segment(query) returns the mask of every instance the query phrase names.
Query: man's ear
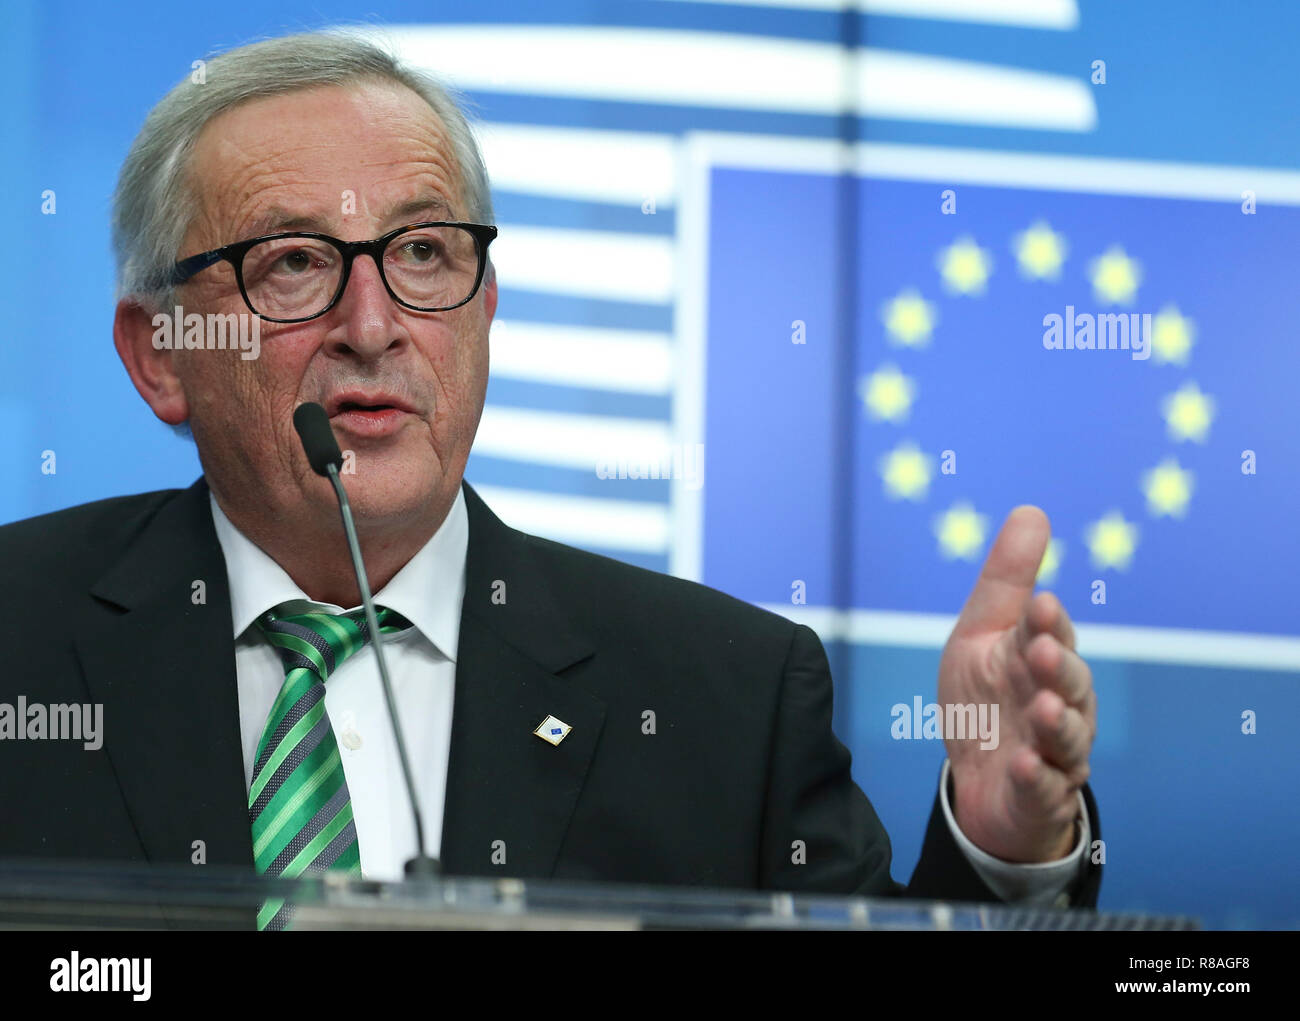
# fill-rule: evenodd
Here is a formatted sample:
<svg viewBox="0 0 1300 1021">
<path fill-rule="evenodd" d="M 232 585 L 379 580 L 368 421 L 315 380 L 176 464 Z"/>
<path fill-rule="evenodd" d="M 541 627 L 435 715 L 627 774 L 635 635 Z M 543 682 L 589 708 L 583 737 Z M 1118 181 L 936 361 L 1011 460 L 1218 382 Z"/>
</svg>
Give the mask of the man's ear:
<svg viewBox="0 0 1300 1021">
<path fill-rule="evenodd" d="M 173 365 L 173 344 L 179 341 L 182 324 L 169 322 L 173 317 L 167 313 L 152 313 L 137 300 L 129 297 L 119 302 L 116 308 L 113 331 L 115 347 L 135 387 L 159 419 L 171 425 L 179 425 L 189 418 L 188 402 Z"/>
</svg>

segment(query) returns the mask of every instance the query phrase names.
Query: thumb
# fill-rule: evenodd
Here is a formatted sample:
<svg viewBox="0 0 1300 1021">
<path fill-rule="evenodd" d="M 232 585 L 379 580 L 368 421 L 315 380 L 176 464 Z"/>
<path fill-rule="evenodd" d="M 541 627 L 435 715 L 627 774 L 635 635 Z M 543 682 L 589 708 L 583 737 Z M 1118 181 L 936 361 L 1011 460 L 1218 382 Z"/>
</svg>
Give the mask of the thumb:
<svg viewBox="0 0 1300 1021">
<path fill-rule="evenodd" d="M 1033 593 L 1036 577 L 1050 537 L 1050 524 L 1045 513 L 1036 506 L 1022 505 L 1013 509 L 1005 520 L 953 630 L 953 635 L 1002 630 L 1017 624 L 1027 601 Z"/>
</svg>

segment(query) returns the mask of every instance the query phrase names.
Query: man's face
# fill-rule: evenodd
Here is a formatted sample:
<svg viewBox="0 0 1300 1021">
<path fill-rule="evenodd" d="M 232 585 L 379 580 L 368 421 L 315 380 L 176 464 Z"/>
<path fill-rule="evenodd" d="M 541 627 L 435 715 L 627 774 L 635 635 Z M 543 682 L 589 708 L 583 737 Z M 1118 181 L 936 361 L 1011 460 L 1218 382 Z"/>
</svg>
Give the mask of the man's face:
<svg viewBox="0 0 1300 1021">
<path fill-rule="evenodd" d="M 456 495 L 482 409 L 488 372 L 488 333 L 496 302 L 495 279 L 489 275 L 472 302 L 451 311 L 426 313 L 407 310 L 391 300 L 372 258 L 359 255 L 339 303 L 322 317 L 296 325 L 261 322 L 260 358 L 246 361 L 233 351 L 175 351 L 170 354 L 206 476 L 222 504 L 269 527 L 278 519 L 338 519 L 330 482 L 311 472 L 291 420 L 295 407 L 311 400 L 325 406 L 342 449 L 354 453 L 355 473 L 342 476 L 360 528 L 371 532 L 399 528 L 445 512 Z M 214 118 L 199 136 L 190 168 L 199 205 L 180 252 L 182 257 L 251 237 L 287 230 L 317 231 L 348 241 L 371 239 L 419 220 L 469 220 L 458 169 L 439 119 L 419 96 L 399 86 L 366 83 L 345 87 L 324 87 L 251 101 Z M 230 264 L 223 261 L 199 273 L 176 293 L 186 312 L 247 313 Z M 396 405 L 406 410 L 375 415 L 339 409 L 344 397 L 359 403 Z"/>
</svg>

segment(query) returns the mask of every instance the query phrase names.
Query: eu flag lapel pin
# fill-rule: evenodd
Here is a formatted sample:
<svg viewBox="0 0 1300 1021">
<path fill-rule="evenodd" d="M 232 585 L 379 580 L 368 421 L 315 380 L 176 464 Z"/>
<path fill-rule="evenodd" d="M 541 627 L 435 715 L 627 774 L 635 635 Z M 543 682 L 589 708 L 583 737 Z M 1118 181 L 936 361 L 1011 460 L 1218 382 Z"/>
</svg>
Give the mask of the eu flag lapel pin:
<svg viewBox="0 0 1300 1021">
<path fill-rule="evenodd" d="M 573 727 L 549 714 L 533 732 L 537 736 L 553 745 L 558 746 L 571 731 Z"/>
</svg>

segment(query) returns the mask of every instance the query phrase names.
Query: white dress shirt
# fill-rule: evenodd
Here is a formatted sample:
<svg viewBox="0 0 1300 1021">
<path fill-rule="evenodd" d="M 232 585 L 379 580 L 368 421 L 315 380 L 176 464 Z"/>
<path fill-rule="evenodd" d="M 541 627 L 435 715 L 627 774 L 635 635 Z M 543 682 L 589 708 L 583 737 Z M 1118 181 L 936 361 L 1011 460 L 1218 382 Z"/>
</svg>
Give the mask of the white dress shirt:
<svg viewBox="0 0 1300 1021">
<path fill-rule="evenodd" d="M 468 539 L 468 519 L 462 490 L 436 534 L 373 598 L 410 620 L 414 627 L 384 638 L 385 655 L 423 821 L 426 853 L 439 857 L 450 743 L 456 662 Z M 365 649 L 346 660 L 327 680 L 325 706 L 338 744 L 356 826 L 362 872 L 367 879 L 401 880 L 405 862 L 416 854 L 415 829 L 374 655 Z M 211 497 L 214 522 L 227 565 L 236 649 L 238 696 L 246 787 L 251 787 L 256 750 L 272 706 L 286 677 L 280 656 L 254 624 L 270 608 L 292 602 L 284 612 L 326 611 L 336 613 L 353 610 L 311 600 L 276 562 L 235 527 Z"/>
<path fill-rule="evenodd" d="M 384 638 L 385 655 L 423 819 L 426 853 L 439 857 L 451 733 L 456 662 L 468 546 L 468 519 L 462 490 L 442 525 L 421 550 L 374 597 L 376 603 L 391 608 L 411 621 L 414 627 Z M 325 704 L 338 744 L 353 809 L 363 875 L 370 880 L 401 879 L 405 862 L 416 854 L 415 832 L 395 743 L 388 720 L 375 656 L 362 652 L 347 660 L 327 681 Z M 337 613 L 354 610 L 310 600 L 280 566 L 233 525 L 210 496 L 213 519 L 227 565 L 236 651 L 238 697 L 246 787 L 251 787 L 256 752 L 267 718 L 286 676 L 278 654 L 254 623 L 268 609 L 290 603 L 281 613 L 320 610 Z M 1029 906 L 1062 905 L 1065 889 L 1078 875 L 1091 840 L 1082 794 L 1078 795 L 1082 823 L 1075 851 L 1058 863 L 1006 864 L 975 846 L 958 828 L 946 797 L 949 765 L 945 759 L 940 782 L 941 807 L 956 842 L 985 883 L 1006 901 Z"/>
</svg>

